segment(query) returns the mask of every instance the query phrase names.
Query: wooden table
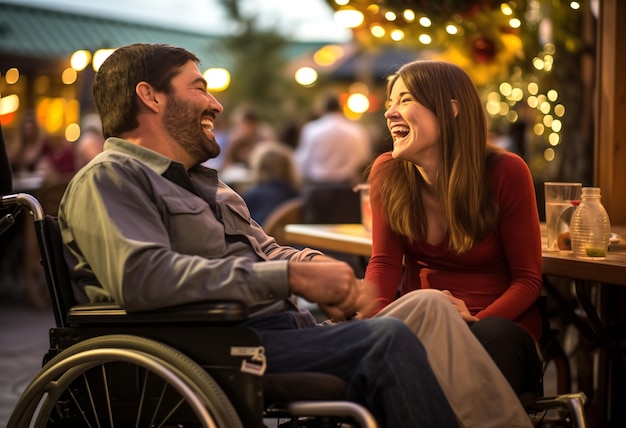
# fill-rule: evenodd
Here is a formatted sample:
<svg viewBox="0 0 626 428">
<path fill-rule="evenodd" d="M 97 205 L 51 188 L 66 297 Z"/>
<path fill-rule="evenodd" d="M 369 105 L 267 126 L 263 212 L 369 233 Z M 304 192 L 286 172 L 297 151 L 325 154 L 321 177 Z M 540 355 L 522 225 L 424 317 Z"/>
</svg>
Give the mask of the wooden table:
<svg viewBox="0 0 626 428">
<path fill-rule="evenodd" d="M 367 257 L 371 256 L 372 247 L 371 234 L 360 224 L 345 224 L 323 225 L 301 224 L 290 224 L 285 226 L 285 238 L 287 242 L 296 245 L 300 245 L 322 250 L 342 252 L 344 253 Z"/>
<path fill-rule="evenodd" d="M 587 413 L 590 427 L 626 427 L 626 416 L 621 408 L 626 400 L 626 357 L 620 343 L 624 338 L 623 328 L 615 329 L 609 324 L 616 318 L 623 319 L 623 312 L 619 300 L 623 294 L 622 286 L 626 286 L 626 226 L 618 225 L 611 229 L 621 237 L 621 242 L 612 244 L 606 258 L 602 260 L 588 260 L 575 258 L 569 251 L 560 251 L 554 252 L 542 251 L 542 269 L 544 277 L 544 287 L 553 298 L 562 299 L 557 302 L 583 335 L 587 336 L 598 352 L 597 384 L 594 391 L 585 391 L 591 400 Z M 313 225 L 309 224 L 290 224 L 285 227 L 285 240 L 293 244 L 324 250 L 335 251 L 369 257 L 372 249 L 371 234 L 360 224 Z M 581 318 L 571 306 L 550 284 L 549 277 L 559 277 L 573 280 L 576 286 L 576 296 L 587 317 Z M 545 236 L 545 225 L 541 228 Z M 599 291 L 592 296 L 593 289 Z"/>
<path fill-rule="evenodd" d="M 623 238 L 619 244 L 612 244 L 605 260 L 587 260 L 575 258 L 569 251 L 558 251 L 554 252 L 542 251 L 543 275 L 558 276 L 585 281 L 606 283 L 626 286 L 626 226 L 613 226 L 613 231 Z M 360 224 L 333 224 L 329 225 L 295 224 L 285 225 L 285 238 L 290 243 L 319 249 L 335 251 L 362 256 L 370 256 L 372 247 L 371 234 Z"/>
</svg>

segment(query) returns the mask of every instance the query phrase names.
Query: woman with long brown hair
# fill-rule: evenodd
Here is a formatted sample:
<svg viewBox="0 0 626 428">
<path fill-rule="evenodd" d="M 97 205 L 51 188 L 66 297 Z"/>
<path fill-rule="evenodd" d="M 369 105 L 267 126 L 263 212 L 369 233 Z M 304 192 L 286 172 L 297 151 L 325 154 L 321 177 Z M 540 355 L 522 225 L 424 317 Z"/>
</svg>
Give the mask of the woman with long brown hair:
<svg viewBox="0 0 626 428">
<path fill-rule="evenodd" d="M 369 175 L 373 213 L 373 250 L 365 278 L 378 286 L 380 309 L 394 301 L 397 296 L 421 289 L 436 289 L 446 296 L 469 326 L 467 333 L 473 332 L 494 360 L 516 392 L 534 391 L 541 373 L 541 361 L 538 345 L 541 333 L 541 317 L 535 303 L 542 287 L 540 227 L 532 178 L 528 167 L 520 157 L 487 144 L 486 118 L 477 89 L 464 71 L 453 64 L 435 61 L 417 61 L 404 65 L 388 81 L 388 103 L 385 115 L 393 143 L 392 151 L 380 155 L 373 164 Z M 387 314 L 382 308 L 379 316 Z"/>
</svg>

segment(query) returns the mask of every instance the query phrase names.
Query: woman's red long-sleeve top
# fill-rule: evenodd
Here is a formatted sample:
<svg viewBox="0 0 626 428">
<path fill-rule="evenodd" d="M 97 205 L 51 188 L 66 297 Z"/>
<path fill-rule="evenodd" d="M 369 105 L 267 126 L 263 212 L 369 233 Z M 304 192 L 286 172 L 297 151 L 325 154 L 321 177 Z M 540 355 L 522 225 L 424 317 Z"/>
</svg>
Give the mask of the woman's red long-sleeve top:
<svg viewBox="0 0 626 428">
<path fill-rule="evenodd" d="M 535 302 L 541 290 L 542 282 L 541 235 L 533 181 L 528 167 L 519 156 L 505 152 L 487 174 L 487 184 L 499 207 L 499 217 L 496 228 L 483 240 L 474 244 L 471 249 L 459 255 L 449 249 L 447 235 L 438 245 L 431 245 L 424 241 L 410 243 L 402 237 L 392 232 L 380 207 L 373 206 L 372 255 L 367 267 L 366 278 L 377 285 L 380 297 L 380 309 L 394 300 L 399 286 L 401 295 L 416 289 L 425 288 L 449 290 L 454 296 L 463 300 L 471 313 L 480 319 L 492 316 L 500 316 L 514 321 L 525 327 L 538 343 L 541 335 L 541 317 Z M 377 174 L 377 165 L 392 158 L 390 153 L 385 153 L 376 160 L 371 171 L 372 177 Z"/>
</svg>

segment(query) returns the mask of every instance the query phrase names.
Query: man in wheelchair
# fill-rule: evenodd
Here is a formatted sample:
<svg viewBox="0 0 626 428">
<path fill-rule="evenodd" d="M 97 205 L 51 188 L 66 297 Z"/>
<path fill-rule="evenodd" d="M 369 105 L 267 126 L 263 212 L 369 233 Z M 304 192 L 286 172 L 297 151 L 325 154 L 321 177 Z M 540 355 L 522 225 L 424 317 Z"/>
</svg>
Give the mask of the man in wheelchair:
<svg viewBox="0 0 626 428">
<path fill-rule="evenodd" d="M 130 312 L 153 310 L 198 301 L 241 300 L 249 310 L 250 318 L 244 324 L 259 333 L 267 358 L 267 372 L 319 372 L 337 376 L 347 383 L 346 399 L 365 405 L 383 427 L 443 427 L 464 426 L 530 426 L 527 416 L 493 363 L 488 360 L 480 373 L 491 372 L 491 378 L 478 380 L 482 387 L 498 384 L 495 402 L 478 404 L 483 390 L 469 391 L 467 382 L 458 394 L 448 381 L 443 389 L 429 362 L 425 349 L 415 332 L 394 317 L 377 317 L 365 320 L 347 320 L 356 317 L 367 317 L 375 299 L 348 265 L 325 256 L 319 251 L 280 246 L 252 219 L 242 198 L 217 178 L 217 171 L 199 165 L 221 151 L 212 131 L 215 118 L 224 108 L 207 90 L 207 85 L 199 70 L 197 56 L 183 49 L 166 45 L 138 44 L 119 48 L 102 65 L 95 78 L 93 93 L 107 140 L 104 151 L 76 174 L 66 191 L 59 209 L 59 221 L 75 293 L 79 302 L 114 301 Z M 295 295 L 318 304 L 334 324 L 319 326 L 309 312 L 297 309 Z M 477 353 L 482 357 L 480 345 L 470 336 L 461 343 L 447 343 L 449 354 Z M 477 397 L 470 406 L 459 403 L 473 393 Z M 463 375 L 470 378 L 475 374 L 469 371 Z"/>
</svg>

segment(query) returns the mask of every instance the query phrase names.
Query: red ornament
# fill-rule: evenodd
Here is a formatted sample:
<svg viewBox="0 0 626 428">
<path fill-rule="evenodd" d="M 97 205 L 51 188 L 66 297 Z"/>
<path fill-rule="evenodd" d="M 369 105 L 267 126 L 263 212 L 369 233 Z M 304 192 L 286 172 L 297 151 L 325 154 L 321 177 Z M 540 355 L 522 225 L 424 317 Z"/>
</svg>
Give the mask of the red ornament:
<svg viewBox="0 0 626 428">
<path fill-rule="evenodd" d="M 495 57 L 495 46 L 492 40 L 484 36 L 480 36 L 472 41 L 472 55 L 476 62 L 481 63 L 487 63 L 492 61 Z"/>
</svg>

